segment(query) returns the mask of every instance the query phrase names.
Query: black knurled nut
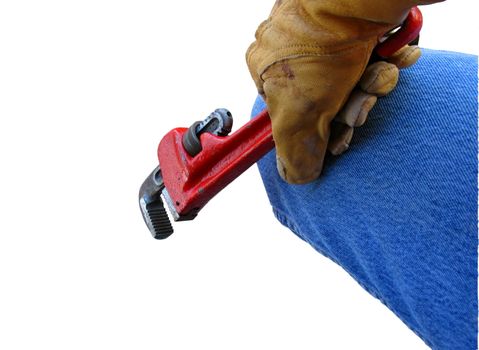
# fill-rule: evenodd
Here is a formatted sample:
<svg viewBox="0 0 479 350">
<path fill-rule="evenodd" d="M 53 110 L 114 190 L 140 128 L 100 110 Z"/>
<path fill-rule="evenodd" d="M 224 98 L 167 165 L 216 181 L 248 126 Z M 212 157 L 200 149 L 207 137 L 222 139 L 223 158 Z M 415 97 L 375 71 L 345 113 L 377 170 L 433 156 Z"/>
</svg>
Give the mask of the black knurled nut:
<svg viewBox="0 0 479 350">
<path fill-rule="evenodd" d="M 189 127 L 187 131 L 184 133 L 182 141 L 183 146 L 186 151 L 189 155 L 193 157 L 200 153 L 202 149 L 201 143 L 198 136 L 196 132 L 197 128 L 197 127 L 201 122 L 202 121 L 197 121 Z"/>
</svg>

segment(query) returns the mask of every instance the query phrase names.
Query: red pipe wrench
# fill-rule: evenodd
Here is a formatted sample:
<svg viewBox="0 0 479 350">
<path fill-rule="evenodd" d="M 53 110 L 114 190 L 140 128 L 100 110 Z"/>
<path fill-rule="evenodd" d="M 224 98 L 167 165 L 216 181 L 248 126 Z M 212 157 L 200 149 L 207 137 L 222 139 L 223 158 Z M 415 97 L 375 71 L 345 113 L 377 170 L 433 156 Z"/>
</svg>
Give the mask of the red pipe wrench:
<svg viewBox="0 0 479 350">
<path fill-rule="evenodd" d="M 150 174 L 140 188 L 139 200 L 143 218 L 155 239 L 165 239 L 174 232 L 162 200 L 163 197 L 175 221 L 192 220 L 209 200 L 252 165 L 274 148 L 271 125 L 267 110 L 263 111 L 238 130 L 229 136 L 233 121 L 230 112 L 225 109 L 218 109 L 203 121 L 194 123 L 190 128 L 175 128 L 165 135 L 159 144 L 158 151 L 159 166 Z M 422 15 L 418 7 L 413 7 L 402 25 L 375 48 L 374 55 L 384 58 L 389 57 L 405 45 L 417 40 L 422 26 Z"/>
</svg>

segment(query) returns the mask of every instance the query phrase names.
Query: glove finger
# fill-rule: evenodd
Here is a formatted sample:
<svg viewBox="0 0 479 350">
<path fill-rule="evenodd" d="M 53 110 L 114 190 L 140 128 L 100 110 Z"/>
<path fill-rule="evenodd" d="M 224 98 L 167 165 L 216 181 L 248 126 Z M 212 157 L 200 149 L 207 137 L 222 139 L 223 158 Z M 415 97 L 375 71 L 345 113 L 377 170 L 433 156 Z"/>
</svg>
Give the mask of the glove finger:
<svg viewBox="0 0 479 350">
<path fill-rule="evenodd" d="M 320 176 L 322 169 L 325 155 L 329 138 L 329 125 L 327 125 L 327 138 L 325 139 L 320 137 L 314 128 L 301 130 L 293 134 L 290 133 L 291 130 L 284 129 L 273 122 L 273 136 L 275 140 L 283 140 L 287 134 L 288 142 L 276 142 L 277 164 L 277 168 L 280 175 L 286 182 L 293 184 L 302 184 L 310 182 L 316 179 Z M 276 117 L 280 120 L 290 114 L 280 114 L 276 113 Z"/>
<path fill-rule="evenodd" d="M 320 176 L 329 138 L 329 121 L 326 125 L 322 126 L 323 130 L 318 133 L 317 121 L 309 118 L 304 112 L 308 113 L 298 104 L 292 103 L 276 108 L 280 104 L 270 103 L 269 110 L 272 122 L 273 136 L 276 145 L 277 163 L 277 168 L 280 175 L 286 182 L 293 184 L 301 184 L 310 182 L 316 179 Z M 304 120 L 301 124 L 293 118 L 298 115 L 304 116 Z M 311 112 L 316 113 L 316 106 Z"/>
<path fill-rule="evenodd" d="M 331 124 L 331 133 L 328 148 L 331 154 L 337 156 L 343 153 L 348 149 L 354 133 L 354 128 L 346 124 L 341 123 L 333 121 Z"/>
<path fill-rule="evenodd" d="M 387 94 L 393 90 L 397 84 L 399 77 L 399 69 L 393 64 L 383 61 L 379 61 L 368 66 L 362 76 L 359 82 L 359 85 L 362 90 L 370 94 L 373 94 L 379 96 L 383 96 Z"/>
<path fill-rule="evenodd" d="M 278 62 L 270 67 L 263 75 L 264 82 L 263 86 L 269 111 L 276 148 L 278 173 L 286 182 L 294 184 L 301 184 L 310 182 L 318 178 L 321 172 L 329 138 L 330 128 L 330 123 L 341 103 L 339 95 L 336 90 L 326 89 L 318 89 L 318 77 L 322 76 L 322 71 L 326 65 L 317 63 L 321 58 L 314 57 L 312 58 L 306 57 L 289 61 Z"/>
<path fill-rule="evenodd" d="M 417 62 L 421 55 L 421 51 L 419 47 L 415 45 L 407 45 L 398 50 L 397 52 L 387 59 L 388 62 L 394 64 L 400 69 L 406 68 L 411 66 Z"/>
<path fill-rule="evenodd" d="M 359 89 L 355 89 L 352 93 L 344 106 L 337 115 L 334 120 L 336 122 L 348 125 L 350 127 L 358 127 L 363 125 L 367 118 L 369 112 L 375 104 L 377 100 L 376 96 L 365 92 Z"/>
<path fill-rule="evenodd" d="M 365 91 L 357 88 L 350 95 L 347 102 L 339 112 L 331 125 L 331 134 L 327 149 L 334 155 L 339 155 L 345 152 L 349 147 L 354 131 L 354 127 L 362 126 L 365 122 L 370 111 L 377 101 L 376 95 L 382 96 L 393 90 L 397 84 L 399 76 L 399 67 L 407 67 L 415 63 L 420 58 L 420 51 L 418 47 L 410 46 L 404 46 L 387 62 L 376 62 L 368 67 L 362 77 L 359 84 Z"/>
</svg>

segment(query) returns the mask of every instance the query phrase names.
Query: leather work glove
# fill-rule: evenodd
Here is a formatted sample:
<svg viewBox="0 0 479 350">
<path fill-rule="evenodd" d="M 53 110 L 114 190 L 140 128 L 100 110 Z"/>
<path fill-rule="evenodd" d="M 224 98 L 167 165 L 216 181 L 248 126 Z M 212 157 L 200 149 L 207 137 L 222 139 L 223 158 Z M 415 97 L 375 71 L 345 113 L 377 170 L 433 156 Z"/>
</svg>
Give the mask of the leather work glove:
<svg viewBox="0 0 479 350">
<path fill-rule="evenodd" d="M 413 6 L 432 3 L 438 1 L 388 0 L 277 0 L 269 17 L 256 31 L 256 40 L 249 48 L 246 55 L 248 67 L 259 92 L 266 102 L 271 119 L 277 155 L 277 168 L 282 178 L 289 183 L 301 184 L 310 182 L 319 177 L 330 138 L 332 121 L 337 117 L 330 150 L 337 155 L 346 149 L 352 134 L 352 128 L 362 124 L 376 97 L 362 94 L 360 89 L 356 90 L 347 104 L 348 98 L 364 74 L 361 87 L 367 94 L 382 95 L 394 88 L 398 75 L 397 69 L 383 62 L 373 65 L 365 72 L 372 51 L 384 34 L 400 24 Z M 387 71 L 396 69 L 393 79 Z"/>
</svg>

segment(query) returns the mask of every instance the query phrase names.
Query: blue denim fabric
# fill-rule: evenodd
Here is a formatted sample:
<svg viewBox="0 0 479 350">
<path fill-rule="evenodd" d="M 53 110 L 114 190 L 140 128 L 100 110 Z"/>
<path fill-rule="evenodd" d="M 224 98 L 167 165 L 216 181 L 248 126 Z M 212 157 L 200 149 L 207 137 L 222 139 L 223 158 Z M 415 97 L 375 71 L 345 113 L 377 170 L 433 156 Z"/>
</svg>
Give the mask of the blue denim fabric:
<svg viewBox="0 0 479 350">
<path fill-rule="evenodd" d="M 477 57 L 458 53 L 424 50 L 423 56 L 415 66 L 402 71 L 398 87 L 389 95 L 380 99 L 363 127 L 356 129 L 349 151 L 338 157 L 327 156 L 321 180 L 307 185 L 288 185 L 277 175 L 274 150 L 258 163 L 264 184 L 275 214 L 279 221 L 321 253 L 340 265 L 371 294 L 379 299 L 431 347 L 437 349 L 477 349 L 477 157 Z M 253 109 L 253 116 L 266 106 L 259 97 Z"/>
</svg>

